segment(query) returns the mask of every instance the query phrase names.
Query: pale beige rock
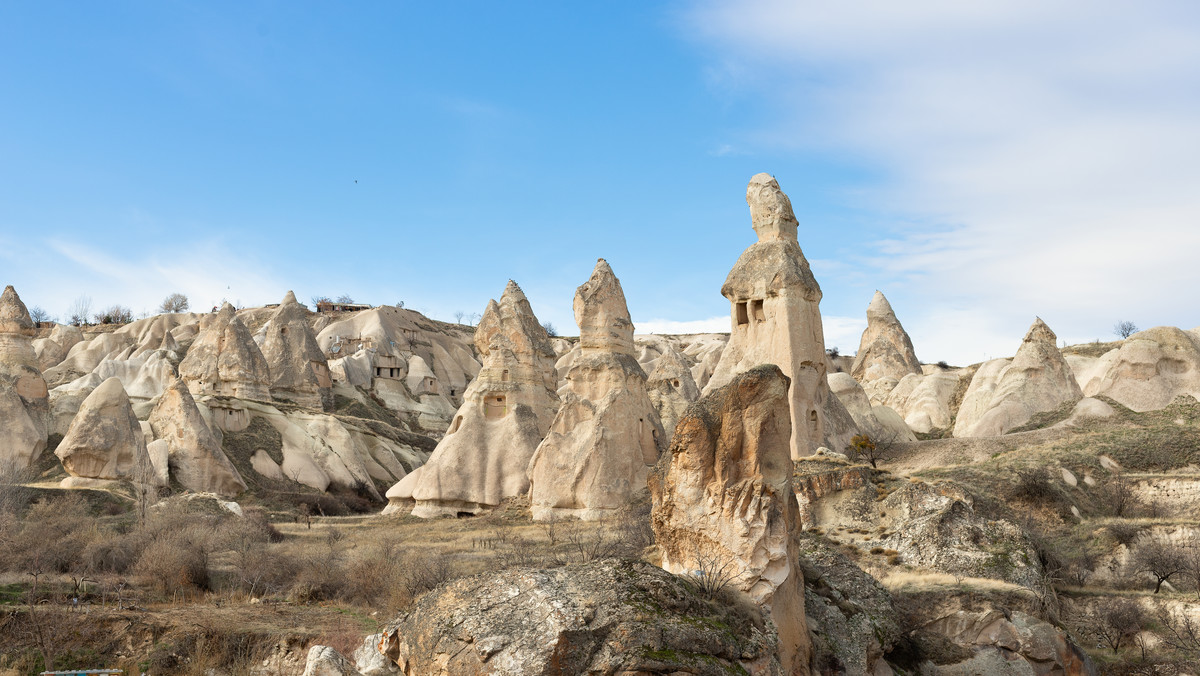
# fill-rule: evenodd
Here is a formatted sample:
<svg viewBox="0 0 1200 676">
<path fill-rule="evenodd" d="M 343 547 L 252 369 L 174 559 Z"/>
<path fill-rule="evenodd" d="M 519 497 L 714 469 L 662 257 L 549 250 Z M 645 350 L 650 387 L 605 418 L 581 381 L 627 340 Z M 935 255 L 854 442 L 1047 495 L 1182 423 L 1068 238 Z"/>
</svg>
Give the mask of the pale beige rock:
<svg viewBox="0 0 1200 676">
<path fill-rule="evenodd" d="M 1062 426 L 1068 427 L 1078 425 L 1089 420 L 1103 419 L 1112 417 L 1115 413 L 1113 407 L 1104 401 L 1088 397 L 1084 397 L 1075 405 L 1070 416 L 1065 420 L 1055 425 L 1055 427 Z"/>
<path fill-rule="evenodd" d="M 360 672 L 356 669 L 354 663 L 331 647 L 320 645 L 313 645 L 308 652 L 303 676 L 362 676 Z"/>
<path fill-rule="evenodd" d="M 954 437 L 974 437 L 997 436 L 1026 423 L 1036 413 L 1053 410 L 1064 403 L 1077 401 L 1083 396 L 1071 370 L 1058 348 L 1056 336 L 1040 318 L 1034 321 L 1014 359 L 991 360 L 982 365 L 976 373 L 957 412 L 954 430 Z"/>
<path fill-rule="evenodd" d="M 859 430 L 876 442 L 916 441 L 916 437 L 899 416 L 889 408 L 881 405 L 873 407 L 864 390 L 850 373 L 841 372 L 829 374 L 827 378 L 830 390 L 841 402 L 852 417 Z M 888 411 L 891 415 L 883 414 L 886 419 L 886 424 L 878 415 L 881 409 Z"/>
<path fill-rule="evenodd" d="M 535 521 L 563 516 L 587 519 L 601 518 L 624 506 L 645 489 L 646 476 L 667 441 L 657 413 L 646 391 L 646 374 L 633 356 L 633 327 L 619 282 L 606 262 L 600 258 L 589 280 L 577 289 L 574 304 L 575 318 L 580 327 L 580 355 L 560 392 L 563 401 L 547 436 L 539 445 L 529 464 L 531 510 Z"/>
<path fill-rule="evenodd" d="M 25 306 L 12 286 L 7 286 L 0 296 L 0 471 L 7 469 L 23 469 L 31 465 L 46 448 L 49 424 L 49 395 L 47 385 L 38 366 L 38 360 L 31 341 L 34 330 L 34 325 Z"/>
<path fill-rule="evenodd" d="M 850 373 L 871 395 L 872 403 L 883 403 L 887 394 L 905 375 L 922 373 L 921 365 L 916 357 L 911 340 L 896 317 L 890 304 L 882 292 L 876 291 L 867 309 L 868 326 L 864 331 Z"/>
<path fill-rule="evenodd" d="M 83 340 L 82 332 L 78 327 L 69 325 L 56 324 L 47 338 L 33 340 L 32 344 L 38 359 L 39 368 L 44 371 L 62 362 L 66 357 L 73 346 Z"/>
<path fill-rule="evenodd" d="M 673 346 L 669 347 L 658 359 L 654 370 L 650 375 L 647 381 L 648 394 L 659 416 L 667 441 L 673 434 L 677 423 L 690 403 L 696 401 L 700 395 L 699 390 L 681 352 Z"/>
<path fill-rule="evenodd" d="M 1120 347 L 1103 355 L 1090 371 L 1081 375 L 1080 384 L 1084 395 L 1089 397 L 1106 396 L 1135 411 L 1141 412 L 1165 408 L 1178 396 L 1188 394 L 1200 400 L 1200 334 L 1166 326 L 1149 329 L 1135 334 L 1124 340 Z"/>
<path fill-rule="evenodd" d="M 169 457 L 170 447 L 167 440 L 157 439 L 148 441 L 146 444 L 147 453 L 151 463 L 154 475 L 153 485 L 164 487 L 169 485 Z"/>
<path fill-rule="evenodd" d="M 165 440 L 169 446 L 170 474 L 185 488 L 198 492 L 211 492 L 228 497 L 235 496 L 247 488 L 237 470 L 224 454 L 220 443 L 203 418 L 188 387 L 181 379 L 177 379 L 163 394 L 148 420 L 157 439 Z"/>
<path fill-rule="evenodd" d="M 795 536 L 800 520 L 792 482 L 789 382 L 778 367 L 769 365 L 749 370 L 694 404 L 679 423 L 668 453 L 663 457 L 650 480 L 652 500 L 652 524 L 662 556 L 662 567 L 675 574 L 690 575 L 724 569 L 731 579 L 731 586 L 767 609 L 778 630 L 785 673 L 806 673 L 812 649 L 805 620 L 803 575 L 796 561 L 798 545 Z"/>
<path fill-rule="evenodd" d="M 921 375 L 912 374 L 905 376 L 889 394 L 884 403 L 898 413 L 912 431 L 918 433 L 927 433 L 935 429 L 947 429 L 952 422 L 954 413 L 951 409 L 951 403 L 963 375 L 961 369 L 940 369 L 936 367 L 930 373 Z"/>
<path fill-rule="evenodd" d="M 555 393 L 554 351 L 549 338 L 519 286 L 510 280 L 499 302 L 490 301 L 476 329 L 475 342 L 484 363 L 475 380 L 468 387 L 448 431 L 425 464 L 388 491 L 390 513 L 415 502 L 414 515 L 422 518 L 480 512 L 495 506 L 503 499 L 523 494 L 529 490 L 528 465 L 532 455 L 552 424 L 559 399 Z"/>
<path fill-rule="evenodd" d="M 77 343 L 70 348 L 66 358 L 56 365 L 46 370 L 44 374 L 48 387 L 53 388 L 74 381 L 91 373 L 102 361 L 128 358 L 134 349 L 133 336 L 115 331 L 114 333 L 101 333 Z"/>
<path fill-rule="evenodd" d="M 722 294 L 731 302 L 731 337 L 703 392 L 708 393 L 730 382 L 737 374 L 761 364 L 777 364 L 791 380 L 792 458 L 804 457 L 823 443 L 826 403 L 829 396 L 825 377 L 827 366 L 819 304 L 822 294 L 798 243 L 796 235 L 797 222 L 788 199 L 771 176 L 759 173 L 751 179 L 747 191 L 753 226 L 760 240 L 743 252 L 722 287 Z"/>
<path fill-rule="evenodd" d="M 270 388 L 272 398 L 315 409 L 332 410 L 334 404 L 330 369 L 324 353 L 319 346 L 308 322 L 308 311 L 298 303 L 293 292 L 289 291 L 265 326 L 265 335 L 261 345 L 261 351 L 267 363 L 272 380 Z"/>
<path fill-rule="evenodd" d="M 201 330 L 178 368 L 180 376 L 193 395 L 216 395 L 271 402 L 270 388 L 271 376 L 267 362 L 247 327 L 236 315 L 234 308 L 226 302 L 219 311 L 201 320 Z"/>
<path fill-rule="evenodd" d="M 153 469 L 148 453 L 144 435 L 120 380 L 116 378 L 109 378 L 91 392 L 82 404 L 69 429 L 55 451 L 65 470 L 72 476 L 111 480 L 130 480 L 146 484 L 155 483 Z"/>
</svg>

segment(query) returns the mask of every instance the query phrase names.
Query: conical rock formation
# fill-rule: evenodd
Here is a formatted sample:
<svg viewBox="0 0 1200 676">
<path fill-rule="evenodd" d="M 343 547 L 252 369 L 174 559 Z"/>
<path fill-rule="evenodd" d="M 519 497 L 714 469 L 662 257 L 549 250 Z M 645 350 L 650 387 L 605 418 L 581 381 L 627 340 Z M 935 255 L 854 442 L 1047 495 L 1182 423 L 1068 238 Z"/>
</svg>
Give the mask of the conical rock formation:
<svg viewBox="0 0 1200 676">
<path fill-rule="evenodd" d="M 668 440 L 672 437 L 677 423 L 690 403 L 696 401 L 700 395 L 699 389 L 696 384 L 683 356 L 674 346 L 670 346 L 659 359 L 647 382 L 648 393 L 658 414 L 664 430 L 664 439 Z"/>
<path fill-rule="evenodd" d="M 327 361 L 308 322 L 307 310 L 298 303 L 293 292 L 289 291 L 265 327 L 265 335 L 261 345 L 261 351 L 266 361 L 271 378 L 270 392 L 273 398 L 315 409 L 332 410 L 334 405 L 330 371 Z"/>
<path fill-rule="evenodd" d="M 915 354 L 911 340 L 896 317 L 890 304 L 882 292 L 876 291 L 867 310 L 868 325 L 862 335 L 859 348 L 850 373 L 863 387 L 874 403 L 882 402 L 903 377 L 909 374 L 922 374 L 921 365 Z"/>
<path fill-rule="evenodd" d="M 170 475 L 187 489 L 198 492 L 212 492 L 228 497 L 235 496 L 246 489 L 245 483 L 236 469 L 225 455 L 218 440 L 206 423 L 187 386 L 182 380 L 176 380 L 163 394 L 149 417 L 149 422 L 156 438 L 166 440 L 169 446 Z"/>
<path fill-rule="evenodd" d="M 215 395 L 271 402 L 270 392 L 271 376 L 267 362 L 247 327 L 238 319 L 232 306 L 226 302 L 217 313 L 205 317 L 201 321 L 201 330 L 179 367 L 180 376 L 194 396 Z"/>
<path fill-rule="evenodd" d="M 977 371 L 958 410 L 954 430 L 954 437 L 998 436 L 1027 422 L 1036 413 L 1053 410 L 1064 403 L 1078 401 L 1083 396 L 1071 370 L 1058 348 L 1056 334 L 1038 317 L 1029 330 L 1013 360 L 1002 359 L 986 362 Z"/>
<path fill-rule="evenodd" d="M 66 434 L 54 452 L 71 476 L 98 479 L 115 480 L 128 479 L 148 484 L 157 482 L 147 450 L 145 437 L 126 393 L 119 379 L 114 377 L 106 380 L 85 399 Z"/>
<path fill-rule="evenodd" d="M 812 650 L 805 619 L 803 574 L 796 563 L 798 545 L 795 534 L 801 521 L 792 482 L 789 381 L 777 366 L 767 365 L 751 369 L 692 405 L 679 423 L 668 453 L 662 458 L 650 480 L 652 502 L 651 522 L 662 554 L 662 567 L 675 574 L 728 577 L 731 586 L 767 609 L 780 636 L 781 661 L 786 673 L 805 673 Z"/>
<path fill-rule="evenodd" d="M 747 200 L 758 241 L 744 251 L 729 274 L 720 292 L 731 302 L 731 338 L 703 391 L 708 393 L 731 382 L 736 375 L 761 364 L 776 364 L 790 378 L 791 446 L 793 460 L 803 457 L 820 445 L 825 437 L 824 424 L 825 404 L 829 394 L 826 380 L 827 362 L 819 304 L 823 294 L 797 241 L 797 223 L 788 198 L 771 175 L 760 173 L 751 178 L 747 191 Z"/>
<path fill-rule="evenodd" d="M 606 261 L 600 258 L 590 279 L 576 290 L 574 307 L 576 321 L 580 328 L 581 354 L 567 375 L 560 408 L 544 441 L 539 445 L 529 464 L 531 510 L 536 521 L 563 516 L 594 520 L 626 505 L 644 488 L 647 475 L 666 439 L 656 411 L 646 391 L 646 374 L 634 357 L 633 328 L 621 286 Z"/>
<path fill-rule="evenodd" d="M 475 343 L 484 365 L 463 395 L 463 403 L 455 415 L 446 436 L 442 439 L 427 462 L 388 491 L 390 512 L 416 501 L 412 514 L 423 517 L 479 512 L 496 505 L 503 499 L 523 494 L 529 489 L 528 462 L 552 423 L 559 398 L 555 392 L 554 352 L 548 336 L 517 283 L 510 281 L 499 302 L 490 301 L 476 329 Z"/>
<path fill-rule="evenodd" d="M 31 465 L 46 448 L 49 420 L 49 399 L 47 385 L 39 369 L 38 360 L 31 341 L 34 330 L 34 324 L 25 306 L 12 286 L 7 286 L 0 296 L 0 471 L 7 469 L 22 469 Z"/>
</svg>

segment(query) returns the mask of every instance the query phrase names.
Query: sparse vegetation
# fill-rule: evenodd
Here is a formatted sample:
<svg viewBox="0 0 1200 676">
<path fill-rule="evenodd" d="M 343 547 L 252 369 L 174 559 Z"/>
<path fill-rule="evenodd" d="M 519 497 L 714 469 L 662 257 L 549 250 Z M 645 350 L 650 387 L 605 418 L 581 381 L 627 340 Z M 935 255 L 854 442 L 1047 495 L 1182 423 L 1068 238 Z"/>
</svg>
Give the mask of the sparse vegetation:
<svg viewBox="0 0 1200 676">
<path fill-rule="evenodd" d="M 1138 327 L 1132 321 L 1124 320 L 1119 320 L 1114 324 L 1113 333 L 1123 339 L 1126 339 L 1133 334 L 1138 332 Z"/>
<path fill-rule="evenodd" d="M 181 293 L 175 292 L 168 295 L 161 303 L 159 308 L 160 312 L 167 313 L 177 313 L 186 311 L 190 305 L 188 297 Z"/>
<path fill-rule="evenodd" d="M 126 324 L 133 321 L 133 312 L 129 308 L 119 305 L 114 305 L 93 315 L 95 322 L 102 325 L 113 324 Z"/>
</svg>

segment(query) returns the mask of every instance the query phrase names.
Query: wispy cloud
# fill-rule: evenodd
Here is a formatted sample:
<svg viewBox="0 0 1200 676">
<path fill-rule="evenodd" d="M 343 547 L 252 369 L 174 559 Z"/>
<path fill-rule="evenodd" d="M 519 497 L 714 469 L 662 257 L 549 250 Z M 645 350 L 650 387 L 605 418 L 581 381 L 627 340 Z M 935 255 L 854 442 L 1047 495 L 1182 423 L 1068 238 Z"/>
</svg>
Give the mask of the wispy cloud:
<svg viewBox="0 0 1200 676">
<path fill-rule="evenodd" d="M 1033 316 L 1040 314 L 1067 340 L 1101 338 L 1115 319 L 1128 316 L 1144 324 L 1197 324 L 1194 304 L 1179 302 L 1180 289 L 1200 287 L 1200 268 L 1193 263 L 1200 241 L 1200 85 L 1200 7 L 1188 2 L 1065 2 L 920 0 L 900 4 L 878 0 L 848 3 L 785 0 L 717 1 L 696 3 L 687 20 L 695 35 L 717 48 L 713 67 L 775 111 L 762 128 L 745 132 L 764 146 L 789 148 L 796 153 L 837 151 L 872 164 L 888 179 L 861 192 L 861 207 L 898 216 L 891 232 L 862 244 L 854 270 L 875 270 L 880 288 L 903 284 L 911 312 L 904 320 L 922 355 L 968 362 L 985 353 L 1009 355 Z"/>
</svg>

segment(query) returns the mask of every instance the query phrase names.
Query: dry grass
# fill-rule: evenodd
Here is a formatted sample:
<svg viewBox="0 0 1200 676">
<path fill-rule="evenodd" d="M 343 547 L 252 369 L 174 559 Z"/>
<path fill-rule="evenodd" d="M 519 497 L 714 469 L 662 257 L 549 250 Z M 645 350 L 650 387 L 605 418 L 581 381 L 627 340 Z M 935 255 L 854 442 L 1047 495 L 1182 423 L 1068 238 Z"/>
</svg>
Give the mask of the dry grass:
<svg viewBox="0 0 1200 676">
<path fill-rule="evenodd" d="M 1005 592 L 1020 592 L 1033 593 L 1025 587 L 991 578 L 960 577 L 938 572 L 902 570 L 887 574 L 879 582 L 891 592 L 910 592 L 940 590 L 963 590 Z"/>
</svg>

